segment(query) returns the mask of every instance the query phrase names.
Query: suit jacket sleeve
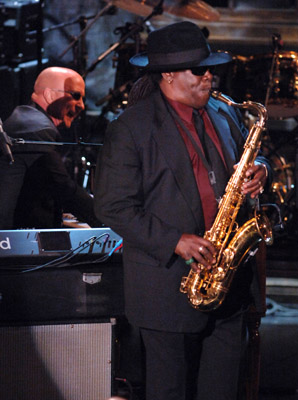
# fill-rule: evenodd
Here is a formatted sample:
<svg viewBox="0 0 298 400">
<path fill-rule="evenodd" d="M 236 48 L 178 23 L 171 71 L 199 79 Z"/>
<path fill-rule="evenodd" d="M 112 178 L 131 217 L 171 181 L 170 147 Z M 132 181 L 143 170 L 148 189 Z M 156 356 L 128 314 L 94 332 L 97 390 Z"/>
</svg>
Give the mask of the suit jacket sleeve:
<svg viewBox="0 0 298 400">
<path fill-rule="evenodd" d="M 124 238 L 126 245 L 142 252 L 142 257 L 150 256 L 163 264 L 167 264 L 173 256 L 176 245 L 182 233 L 176 228 L 168 224 L 150 211 L 150 207 L 147 207 L 143 189 L 142 168 L 143 155 L 138 148 L 127 126 L 118 119 L 111 123 L 106 133 L 106 137 L 102 152 L 98 161 L 95 182 L 95 211 L 98 218 Z"/>
<path fill-rule="evenodd" d="M 50 151 L 43 156 L 40 161 L 44 166 L 47 171 L 48 178 L 50 182 L 50 186 L 55 192 L 55 194 L 58 198 L 63 208 L 72 213 L 80 220 L 87 222 L 91 227 L 97 227 L 101 225 L 95 216 L 93 198 L 70 177 L 64 165 L 60 155 L 55 151 Z"/>
</svg>

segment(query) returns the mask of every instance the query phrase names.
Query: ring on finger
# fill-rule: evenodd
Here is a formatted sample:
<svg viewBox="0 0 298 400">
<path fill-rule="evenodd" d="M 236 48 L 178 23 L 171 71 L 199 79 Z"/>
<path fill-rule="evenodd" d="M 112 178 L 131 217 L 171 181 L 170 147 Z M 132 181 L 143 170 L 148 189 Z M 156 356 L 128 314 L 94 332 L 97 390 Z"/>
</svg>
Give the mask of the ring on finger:
<svg viewBox="0 0 298 400">
<path fill-rule="evenodd" d="M 185 260 L 186 265 L 189 265 L 193 263 L 194 262 L 195 262 L 194 258 L 193 257 L 189 258 L 191 259 Z"/>
<path fill-rule="evenodd" d="M 202 252 L 204 248 L 202 247 L 204 246 L 200 246 L 198 250 L 199 250 L 200 254 Z"/>
</svg>

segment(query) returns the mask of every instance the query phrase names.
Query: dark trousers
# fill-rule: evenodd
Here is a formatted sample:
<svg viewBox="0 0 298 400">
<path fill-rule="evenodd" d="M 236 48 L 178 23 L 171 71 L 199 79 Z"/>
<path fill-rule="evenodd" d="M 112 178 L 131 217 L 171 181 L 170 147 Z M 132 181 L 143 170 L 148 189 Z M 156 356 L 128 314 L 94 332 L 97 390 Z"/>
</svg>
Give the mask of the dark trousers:
<svg viewBox="0 0 298 400">
<path fill-rule="evenodd" d="M 243 323 L 243 313 L 238 313 L 232 317 L 225 319 L 217 320 L 210 317 L 208 324 L 202 333 L 190 334 L 163 332 L 145 329 L 140 329 L 145 348 L 146 360 L 146 400 L 237 400 L 239 371 L 246 341 L 246 334 Z"/>
</svg>

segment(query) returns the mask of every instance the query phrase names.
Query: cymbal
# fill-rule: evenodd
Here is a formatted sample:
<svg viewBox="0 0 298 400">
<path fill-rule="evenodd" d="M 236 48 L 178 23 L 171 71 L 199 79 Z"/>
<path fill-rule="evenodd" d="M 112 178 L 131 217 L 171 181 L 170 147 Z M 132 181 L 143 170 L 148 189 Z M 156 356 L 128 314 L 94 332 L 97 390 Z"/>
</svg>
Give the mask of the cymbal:
<svg viewBox="0 0 298 400">
<path fill-rule="evenodd" d="M 209 21 L 218 21 L 220 17 L 219 12 L 205 2 L 201 0 L 165 0 L 163 3 L 163 9 L 165 13 L 172 14 L 179 17 Z M 113 5 L 137 15 L 146 17 L 152 12 L 154 7 L 159 4 L 159 0 L 112 0 Z"/>
</svg>

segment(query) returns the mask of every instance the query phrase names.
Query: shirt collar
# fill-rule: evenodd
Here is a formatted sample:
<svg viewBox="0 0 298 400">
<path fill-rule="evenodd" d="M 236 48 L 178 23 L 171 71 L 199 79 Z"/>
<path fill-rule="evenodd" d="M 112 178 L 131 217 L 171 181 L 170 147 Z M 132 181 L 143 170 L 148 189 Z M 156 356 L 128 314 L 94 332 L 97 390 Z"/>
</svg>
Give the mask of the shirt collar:
<svg viewBox="0 0 298 400">
<path fill-rule="evenodd" d="M 194 107 L 189 106 L 174 100 L 170 99 L 169 98 L 165 96 L 165 97 L 168 102 L 180 117 L 181 119 L 190 124 L 192 124 L 193 108 Z M 197 111 L 202 115 L 204 111 L 204 108 L 200 109 Z"/>
<path fill-rule="evenodd" d="M 167 96 L 166 99 L 168 102 L 180 117 L 180 118 L 189 123 L 193 122 L 192 121 L 192 118 L 193 108 L 189 106 L 174 100 L 170 99 Z"/>
</svg>

